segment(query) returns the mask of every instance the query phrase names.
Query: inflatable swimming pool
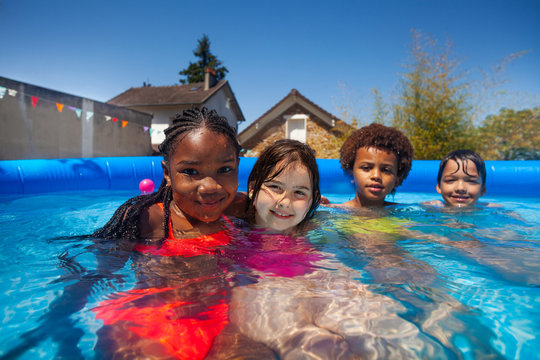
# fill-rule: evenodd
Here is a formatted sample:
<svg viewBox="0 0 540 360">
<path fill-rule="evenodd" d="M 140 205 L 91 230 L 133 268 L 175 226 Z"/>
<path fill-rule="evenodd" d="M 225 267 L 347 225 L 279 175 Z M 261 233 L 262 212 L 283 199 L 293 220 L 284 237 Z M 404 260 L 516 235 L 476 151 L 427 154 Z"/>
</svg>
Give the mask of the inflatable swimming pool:
<svg viewBox="0 0 540 360">
<path fill-rule="evenodd" d="M 140 181 L 146 178 L 153 180 L 157 188 L 162 180 L 161 157 L 110 157 L 106 158 L 88 158 L 41 160 L 18 160 L 0 161 L 0 194 L 31 194 L 70 190 L 99 190 L 103 189 L 124 190 L 137 189 Z M 522 195 L 536 197 L 540 196 L 540 161 L 486 161 L 487 177 L 487 195 Z M 435 187 L 439 161 L 415 160 L 411 172 L 403 184 L 398 188 L 398 192 L 431 192 Z M 350 193 L 354 190 L 340 168 L 339 161 L 334 159 L 318 159 L 322 193 L 343 194 Z M 247 178 L 256 158 L 241 158 L 239 173 L 240 185 L 239 190 L 245 190 Z"/>
</svg>

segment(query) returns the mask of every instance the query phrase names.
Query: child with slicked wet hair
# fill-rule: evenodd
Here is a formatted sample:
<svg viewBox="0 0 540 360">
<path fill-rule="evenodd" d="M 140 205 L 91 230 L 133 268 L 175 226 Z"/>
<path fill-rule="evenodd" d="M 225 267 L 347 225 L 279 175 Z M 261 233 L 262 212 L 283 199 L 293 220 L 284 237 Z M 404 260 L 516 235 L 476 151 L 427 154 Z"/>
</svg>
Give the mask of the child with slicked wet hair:
<svg viewBox="0 0 540 360">
<path fill-rule="evenodd" d="M 453 207 L 457 208 L 474 206 L 478 201 L 486 192 L 486 169 L 484 161 L 480 155 L 472 150 L 460 149 L 448 153 L 441 161 L 438 172 L 436 189 L 438 193 L 442 195 L 443 201 L 437 200 L 422 203 L 426 205 Z M 498 207 L 498 204 L 488 203 L 481 204 L 490 207 Z"/>
<path fill-rule="evenodd" d="M 355 198 L 340 205 L 347 207 L 359 208 L 364 207 L 379 207 L 393 204 L 385 200 L 386 195 L 394 193 L 396 189 L 406 178 L 412 166 L 413 154 L 413 148 L 408 138 L 399 130 L 375 122 L 356 131 L 346 139 L 340 150 L 340 162 L 343 170 L 354 179 L 356 190 Z"/>
</svg>

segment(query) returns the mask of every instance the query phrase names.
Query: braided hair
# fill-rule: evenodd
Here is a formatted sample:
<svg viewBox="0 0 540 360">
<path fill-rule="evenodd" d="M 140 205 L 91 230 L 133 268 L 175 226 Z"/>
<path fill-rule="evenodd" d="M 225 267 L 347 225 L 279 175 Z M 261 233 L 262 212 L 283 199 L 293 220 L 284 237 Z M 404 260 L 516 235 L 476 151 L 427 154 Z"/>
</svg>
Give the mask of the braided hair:
<svg viewBox="0 0 540 360">
<path fill-rule="evenodd" d="M 128 200 L 117 209 L 107 224 L 93 233 L 93 237 L 102 238 L 135 240 L 140 238 L 140 216 L 142 211 L 157 203 L 163 203 L 164 209 L 164 217 L 163 229 L 164 238 L 169 232 L 169 224 L 170 214 L 169 209 L 172 198 L 172 190 L 164 178 L 156 192 L 149 194 L 136 196 Z M 229 124 L 226 118 L 218 115 L 216 111 L 204 107 L 185 110 L 181 114 L 177 114 L 170 125 L 165 131 L 165 139 L 158 148 L 167 163 L 176 150 L 178 144 L 191 132 L 204 128 L 226 136 L 234 147 L 238 156 L 241 148 L 236 138 L 236 132 Z"/>
</svg>

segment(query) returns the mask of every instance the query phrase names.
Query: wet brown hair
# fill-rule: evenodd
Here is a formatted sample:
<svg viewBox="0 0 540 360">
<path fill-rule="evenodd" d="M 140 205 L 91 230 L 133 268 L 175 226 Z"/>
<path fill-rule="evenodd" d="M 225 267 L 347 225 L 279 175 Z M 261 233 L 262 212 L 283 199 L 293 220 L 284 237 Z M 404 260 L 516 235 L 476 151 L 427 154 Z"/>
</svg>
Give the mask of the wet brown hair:
<svg viewBox="0 0 540 360">
<path fill-rule="evenodd" d="M 481 177 L 482 181 L 482 185 L 485 189 L 486 179 L 486 170 L 485 163 L 481 156 L 477 153 L 471 150 L 456 150 L 447 154 L 441 161 L 437 177 L 437 184 L 440 184 L 443 172 L 445 167 L 449 160 L 455 161 L 458 167 L 456 173 L 460 168 L 460 162 L 457 161 L 460 160 L 463 165 L 463 171 L 466 175 L 471 176 L 468 171 L 467 166 L 467 160 L 472 161 L 476 166 L 478 172 Z"/>
<path fill-rule="evenodd" d="M 295 162 L 299 162 L 307 168 L 311 176 L 312 184 L 312 203 L 305 217 L 298 226 L 303 224 L 312 217 L 321 200 L 321 196 L 319 186 L 319 173 L 314 150 L 308 145 L 296 140 L 286 139 L 276 141 L 274 144 L 267 147 L 261 154 L 254 165 L 252 170 L 248 178 L 248 188 L 250 195 L 247 207 L 248 220 L 253 222 L 255 213 L 254 202 L 263 184 L 275 178 L 291 164 Z"/>
</svg>

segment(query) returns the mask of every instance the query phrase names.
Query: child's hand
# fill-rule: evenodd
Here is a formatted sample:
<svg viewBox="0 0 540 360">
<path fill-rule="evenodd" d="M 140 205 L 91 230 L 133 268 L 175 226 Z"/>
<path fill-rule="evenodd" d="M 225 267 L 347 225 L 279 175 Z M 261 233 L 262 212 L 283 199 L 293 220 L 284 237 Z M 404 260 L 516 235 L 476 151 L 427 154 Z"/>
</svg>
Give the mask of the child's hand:
<svg viewBox="0 0 540 360">
<path fill-rule="evenodd" d="M 321 195 L 321 204 L 330 204 L 330 201 L 326 197 Z"/>
</svg>

